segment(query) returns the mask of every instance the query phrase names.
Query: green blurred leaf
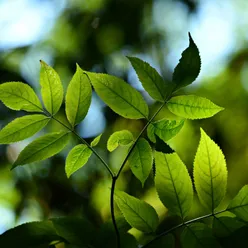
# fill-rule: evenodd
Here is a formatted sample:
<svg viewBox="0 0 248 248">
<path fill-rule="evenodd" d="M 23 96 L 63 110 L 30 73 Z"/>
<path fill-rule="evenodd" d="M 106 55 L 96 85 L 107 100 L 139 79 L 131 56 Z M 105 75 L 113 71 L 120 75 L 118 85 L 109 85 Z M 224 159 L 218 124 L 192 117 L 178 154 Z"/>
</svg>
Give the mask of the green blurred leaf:
<svg viewBox="0 0 248 248">
<path fill-rule="evenodd" d="M 141 94 L 124 81 L 121 79 L 111 75 L 96 73 L 87 72 L 91 82 L 96 92 L 100 97 L 113 111 L 122 116 L 126 118 L 133 119 L 148 118 L 148 107 Z"/>
<path fill-rule="evenodd" d="M 128 163 L 133 173 L 136 177 L 138 179 L 139 179 L 142 184 L 142 188 L 143 187 L 145 182 L 149 175 L 152 168 L 153 158 L 152 150 L 148 142 L 148 141 L 143 138 L 140 138 L 137 142 L 135 146 L 128 159 Z"/>
<path fill-rule="evenodd" d="M 155 134 L 161 139 L 165 142 L 171 139 L 172 138 L 180 131 L 184 124 L 184 120 L 178 120 L 180 121 L 174 120 L 168 120 L 165 119 L 154 122 L 153 122 L 148 126 L 147 131 L 148 138 L 154 143 L 156 143 L 156 139 Z"/>
<path fill-rule="evenodd" d="M 202 223 L 192 223 L 194 224 L 187 225 L 183 231 L 181 235 L 181 243 L 183 248 L 219 248 L 222 246 L 220 246 L 215 238 L 212 233 L 212 230 L 204 224 Z"/>
<path fill-rule="evenodd" d="M 123 214 L 127 222 L 133 227 L 137 229 L 146 233 L 156 232 L 155 231 L 156 229 L 159 221 L 158 216 L 155 210 L 152 206 L 147 203 L 127 194 L 127 193 L 120 191 L 116 191 L 115 194 L 115 201 Z"/>
<path fill-rule="evenodd" d="M 95 138 L 93 140 L 90 144 L 91 148 L 92 147 L 96 146 L 99 142 L 101 138 L 102 134 L 99 135 Z"/>
<path fill-rule="evenodd" d="M 18 118 L 14 120 L 5 126 L 0 132 L 0 144 L 7 144 L 23 140 L 32 136 L 46 126 L 50 119 L 50 118 L 44 115 L 36 114 L 38 115 L 29 115 Z"/>
<path fill-rule="evenodd" d="M 121 130 L 123 131 L 118 131 L 113 133 L 109 138 L 107 142 L 107 149 L 111 152 L 115 150 L 118 146 L 125 146 L 131 144 L 134 140 L 134 138 L 131 132 L 127 130 Z"/>
<path fill-rule="evenodd" d="M 37 96 L 33 90 L 29 85 L 19 82 L 8 82 L 0 85 L 0 100 L 9 108 L 13 110 L 24 110 L 30 112 L 43 112 L 42 106 Z"/>
<path fill-rule="evenodd" d="M 68 178 L 75 172 L 79 169 L 86 164 L 92 153 L 92 152 L 86 145 L 82 144 L 75 146 L 69 153 L 66 159 L 66 163 L 65 168 L 66 174 Z"/>
<path fill-rule="evenodd" d="M 201 59 L 199 53 L 199 51 L 190 34 L 189 32 L 189 47 L 183 51 L 182 56 L 178 64 L 174 70 L 173 77 L 172 81 L 175 83 L 175 87 L 176 89 L 187 86 L 188 85 L 192 83 L 198 76 L 200 72 L 201 66 Z"/>
<path fill-rule="evenodd" d="M 248 221 L 248 185 L 245 185 L 234 198 L 235 199 L 232 199 L 228 206 L 227 210 L 233 213 L 239 218 L 245 221 Z"/>
<path fill-rule="evenodd" d="M 179 216 L 184 220 L 188 213 L 191 208 L 193 201 L 193 189 L 191 179 L 188 172 L 186 167 L 179 157 L 176 153 L 170 154 L 165 154 L 161 152 L 155 151 L 155 163 L 156 167 L 155 184 L 156 189 L 158 193 L 160 199 L 165 206 L 172 213 Z"/>
<path fill-rule="evenodd" d="M 41 92 L 43 101 L 46 108 L 50 114 L 54 115 L 57 113 L 61 106 L 63 99 L 63 87 L 58 74 L 57 73 L 53 68 L 47 65 L 44 61 L 40 61 L 41 64 L 40 77 Z"/>
<path fill-rule="evenodd" d="M 157 248 L 161 247 L 162 248 L 162 247 L 167 248 L 175 248 L 175 239 L 173 235 L 172 234 L 168 234 L 168 235 L 163 236 L 160 238 L 154 241 L 150 244 L 145 247 L 150 248 Z"/>
<path fill-rule="evenodd" d="M 68 87 L 66 95 L 66 113 L 68 120 L 72 126 L 73 127 L 84 119 L 88 111 L 91 101 L 92 92 L 91 85 L 87 76 L 79 66 L 77 65 L 76 73 L 74 75 Z"/>
<path fill-rule="evenodd" d="M 69 139 L 69 136 L 70 132 L 60 131 L 62 132 L 59 132 L 47 134 L 35 140 L 25 147 L 24 149 L 19 155 L 17 159 L 14 163 L 12 167 L 12 169 L 16 167 L 17 166 L 43 160 L 52 156 L 60 152 L 66 145 Z"/>
<path fill-rule="evenodd" d="M 170 111 L 174 114 L 181 117 L 188 119 L 199 119 L 208 118 L 213 116 L 217 113 L 224 109 L 223 108 L 216 105 L 209 100 L 205 98 L 193 95 L 183 95 L 181 96 L 177 96 L 173 97 L 167 102 L 167 106 Z"/>
<path fill-rule="evenodd" d="M 171 86 L 171 83 L 170 85 L 166 85 L 166 83 L 156 70 L 152 67 L 146 62 L 141 60 L 141 59 L 134 57 L 129 57 L 128 55 L 127 59 L 128 58 L 136 72 L 138 76 L 140 81 L 142 84 L 144 88 L 152 98 L 158 101 L 163 102 L 164 102 L 165 98 L 170 94 L 169 86 Z"/>
<path fill-rule="evenodd" d="M 200 141 L 195 158 L 194 163 L 194 176 L 195 186 L 200 202 L 210 210 L 213 212 L 214 210 L 220 203 L 224 197 L 226 192 L 227 180 L 227 171 L 225 158 L 221 150 L 218 145 L 214 143 L 206 133 L 201 128 L 201 136 Z"/>
</svg>

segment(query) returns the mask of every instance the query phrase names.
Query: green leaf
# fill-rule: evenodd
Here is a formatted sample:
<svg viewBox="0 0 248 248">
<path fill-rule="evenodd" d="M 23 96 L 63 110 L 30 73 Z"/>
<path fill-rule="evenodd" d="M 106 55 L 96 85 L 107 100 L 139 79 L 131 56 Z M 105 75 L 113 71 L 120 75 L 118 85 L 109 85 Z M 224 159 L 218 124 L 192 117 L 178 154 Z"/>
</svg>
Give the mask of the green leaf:
<svg viewBox="0 0 248 248">
<path fill-rule="evenodd" d="M 148 107 L 141 94 L 124 81 L 121 79 L 111 75 L 97 73 L 93 73 L 87 72 L 91 82 L 96 92 L 100 97 L 113 111 L 122 116 L 126 118 L 133 119 L 148 118 Z"/>
<path fill-rule="evenodd" d="M 139 179 L 142 184 L 142 188 L 143 187 L 145 182 L 149 175 L 152 168 L 153 159 L 152 150 L 148 142 L 144 138 L 140 138 L 137 142 L 135 146 L 128 159 L 128 163 L 133 173 L 136 177 L 138 179 Z"/>
<path fill-rule="evenodd" d="M 173 77 L 172 81 L 175 83 L 175 89 L 181 88 L 186 86 L 192 83 L 198 76 L 200 72 L 201 66 L 201 61 L 199 53 L 199 51 L 190 34 L 189 32 L 189 47 L 183 51 L 182 56 L 178 64 L 174 70 Z"/>
<path fill-rule="evenodd" d="M 41 92 L 43 101 L 46 108 L 50 114 L 54 115 L 57 113 L 61 106 L 63 99 L 63 87 L 58 74 L 57 73 L 53 68 L 47 65 L 44 61 L 40 61 L 41 64 L 40 77 Z"/>
<path fill-rule="evenodd" d="M 0 144 L 7 144 L 23 140 L 32 136 L 46 126 L 50 119 L 51 118 L 44 116 L 46 115 L 42 115 L 36 114 L 38 115 L 29 115 L 18 118 L 14 120 L 5 126 L 0 132 Z"/>
<path fill-rule="evenodd" d="M 42 221 L 40 222 L 32 222 L 23 224 L 16 227 L 7 231 L 1 235 L 0 236 L 0 247 L 17 248 L 17 247 L 24 248 L 33 248 L 38 246 L 39 245 L 48 245 L 45 247 L 48 247 L 49 243 L 56 240 L 61 240 L 61 239 L 57 233 L 51 221 Z"/>
<path fill-rule="evenodd" d="M 120 191 L 116 191 L 115 194 L 115 201 L 123 214 L 127 222 L 133 227 L 137 229 L 146 233 L 156 232 L 155 231 L 158 225 L 159 220 L 156 212 L 152 206 L 147 203 L 127 194 L 127 193 Z"/>
<path fill-rule="evenodd" d="M 217 113 L 224 109 L 223 108 L 216 105 L 209 100 L 205 98 L 193 95 L 183 95 L 181 96 L 177 96 L 173 97 L 167 102 L 167 106 L 170 111 L 174 114 L 181 117 L 188 119 L 199 119 L 208 118 L 213 116 Z"/>
<path fill-rule="evenodd" d="M 9 108 L 13 110 L 24 110 L 30 112 L 43 112 L 42 106 L 37 96 L 33 90 L 29 85 L 19 82 L 8 82 L 0 85 L 0 100 Z"/>
<path fill-rule="evenodd" d="M 185 229 L 183 231 L 181 235 L 181 243 L 183 248 L 219 248 L 222 246 L 220 246 L 215 238 L 212 233 L 212 230 L 204 224 L 202 223 L 192 223 L 194 224 L 187 225 Z"/>
<path fill-rule="evenodd" d="M 169 87 L 171 85 L 166 85 L 165 81 L 163 79 L 155 69 L 149 65 L 150 64 L 138 58 L 134 57 L 127 57 L 131 63 L 136 72 L 138 76 L 140 81 L 142 84 L 144 88 L 152 98 L 158 101 L 163 102 L 170 92 Z"/>
<path fill-rule="evenodd" d="M 154 143 L 156 143 L 156 139 L 155 134 L 161 139 L 165 142 L 171 139 L 172 138 L 180 131 L 184 124 L 184 120 L 168 120 L 164 119 L 154 122 L 153 122 L 148 126 L 147 131 L 148 138 Z"/>
<path fill-rule="evenodd" d="M 102 134 L 99 135 L 95 138 L 94 139 L 90 144 L 92 148 L 93 147 L 96 146 L 99 142 L 101 138 Z"/>
<path fill-rule="evenodd" d="M 233 213 L 239 218 L 247 222 L 248 220 L 248 185 L 245 185 L 234 198 L 235 199 L 232 199 L 228 206 L 227 210 Z"/>
<path fill-rule="evenodd" d="M 201 136 L 200 141 L 195 158 L 194 163 L 194 176 L 195 186 L 200 202 L 210 210 L 213 212 L 214 210 L 220 203 L 224 197 L 226 192 L 227 180 L 227 171 L 225 159 L 223 154 L 221 150 L 218 145 L 214 143 L 206 133 L 201 128 Z"/>
<path fill-rule="evenodd" d="M 65 168 L 67 177 L 69 178 L 70 176 L 84 165 L 86 164 L 88 160 L 92 153 L 92 152 L 86 145 L 82 144 L 75 146 L 69 153 L 66 159 L 66 163 Z"/>
<path fill-rule="evenodd" d="M 160 238 L 154 241 L 148 245 L 145 246 L 148 248 L 156 248 L 160 247 L 163 248 L 161 247 L 168 248 L 175 248 L 175 239 L 173 235 L 172 234 L 168 234 L 168 235 L 160 237 Z"/>
<path fill-rule="evenodd" d="M 121 145 L 121 146 L 125 146 L 131 144 L 134 140 L 134 138 L 131 132 L 127 130 L 121 130 L 123 131 L 118 131 L 112 134 L 109 138 L 107 142 L 107 148 L 110 152 L 114 151 L 117 147 Z"/>
<path fill-rule="evenodd" d="M 47 134 L 35 140 L 25 147 L 24 149 L 19 155 L 12 167 L 12 169 L 19 165 L 22 165 L 34 162 L 43 160 L 52 156 L 60 152 L 66 145 L 69 139 L 69 136 L 70 132 L 60 131 L 62 132 L 59 132 Z"/>
<path fill-rule="evenodd" d="M 155 163 L 156 167 L 155 184 L 156 189 L 158 193 L 159 197 L 162 202 L 170 212 L 181 217 L 183 219 L 186 217 L 192 205 L 193 199 L 193 189 L 191 179 L 188 172 L 186 167 L 179 157 L 176 153 L 169 154 L 165 154 L 161 152 L 155 151 Z"/>
<path fill-rule="evenodd" d="M 87 76 L 79 66 L 77 65 L 76 73 L 74 75 L 68 87 L 66 97 L 66 113 L 68 120 L 72 126 L 73 127 L 84 119 L 88 111 L 91 101 L 92 92 L 91 85 Z"/>
</svg>

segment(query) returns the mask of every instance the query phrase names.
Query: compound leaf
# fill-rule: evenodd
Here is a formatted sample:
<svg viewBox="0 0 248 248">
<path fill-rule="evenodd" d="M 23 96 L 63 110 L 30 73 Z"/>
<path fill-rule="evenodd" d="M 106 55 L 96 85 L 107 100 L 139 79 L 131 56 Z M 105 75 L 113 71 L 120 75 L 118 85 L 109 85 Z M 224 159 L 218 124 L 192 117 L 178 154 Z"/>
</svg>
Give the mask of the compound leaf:
<svg viewBox="0 0 248 248">
<path fill-rule="evenodd" d="M 47 65 L 44 61 L 40 61 L 41 64 L 40 77 L 41 92 L 43 101 L 46 108 L 50 114 L 54 115 L 57 113 L 61 106 L 63 99 L 63 87 L 58 74 L 57 73 L 53 68 Z"/>
<path fill-rule="evenodd" d="M 148 177 L 152 168 L 153 159 L 152 150 L 148 142 L 148 141 L 143 138 L 140 138 L 137 142 L 135 146 L 128 159 L 128 163 L 133 173 L 136 177 L 138 179 L 139 179 L 142 184 L 144 187 L 144 183 Z"/>
<path fill-rule="evenodd" d="M 124 81 L 121 79 L 111 75 L 97 73 L 93 73 L 87 72 L 91 82 L 96 92 L 100 97 L 113 111 L 122 116 L 126 118 L 133 119 L 148 118 L 148 107 L 141 94 Z"/>
<path fill-rule="evenodd" d="M 91 147 L 93 147 L 97 145 L 100 141 L 102 134 L 99 134 L 98 136 L 94 138 L 92 142 L 90 143 Z"/>
<path fill-rule="evenodd" d="M 92 153 L 92 151 L 86 145 L 82 144 L 75 146 L 69 153 L 66 159 L 66 164 L 65 166 L 66 174 L 68 178 L 76 171 L 86 164 L 88 160 Z"/>
<path fill-rule="evenodd" d="M 228 206 L 227 210 L 233 213 L 239 218 L 247 222 L 248 220 L 248 185 L 245 185 L 239 192 L 231 201 Z"/>
<path fill-rule="evenodd" d="M 154 122 L 153 122 L 148 126 L 147 131 L 148 138 L 154 143 L 156 142 L 156 139 L 155 134 L 161 139 L 165 142 L 171 139 L 172 138 L 180 131 L 184 124 L 184 120 L 168 120 L 164 119 Z"/>
<path fill-rule="evenodd" d="M 209 227 L 202 223 L 192 223 L 194 224 L 187 225 L 183 231 L 181 235 L 181 243 L 183 248 L 221 248 L 214 236 L 213 237 L 212 231 Z"/>
<path fill-rule="evenodd" d="M 156 189 L 158 193 L 160 199 L 165 206 L 172 213 L 179 216 L 183 219 L 186 217 L 192 205 L 193 199 L 193 189 L 191 179 L 188 172 L 186 167 L 179 157 L 176 153 L 169 154 L 165 154 L 161 152 L 155 151 L 155 163 L 156 167 L 155 184 Z"/>
<path fill-rule="evenodd" d="M 38 114 L 36 115 L 29 115 L 18 118 L 14 120 L 5 126 L 0 132 L 0 144 L 7 144 L 23 140 L 32 136 L 46 126 L 50 119 L 50 118 L 44 115 Z"/>
<path fill-rule="evenodd" d="M 117 148 L 117 147 L 121 145 L 122 146 L 128 145 L 134 141 L 134 138 L 131 132 L 127 130 L 121 130 L 123 131 L 118 131 L 113 133 L 109 138 L 107 142 L 107 149 L 111 152 Z"/>
<path fill-rule="evenodd" d="M 152 206 L 145 202 L 127 194 L 127 193 L 120 191 L 116 191 L 115 194 L 115 201 L 123 214 L 127 222 L 133 227 L 137 229 L 146 233 L 156 232 L 155 231 L 156 229 L 159 221 L 158 216 L 155 210 Z"/>
<path fill-rule="evenodd" d="M 24 110 L 30 112 L 43 112 L 42 106 L 37 96 L 33 90 L 29 85 L 19 82 L 8 82 L 0 85 L 0 100 L 9 108 L 13 110 Z"/>
<path fill-rule="evenodd" d="M 167 102 L 167 106 L 170 111 L 174 114 L 181 117 L 188 119 L 199 119 L 208 118 L 213 116 L 217 113 L 224 109 L 223 108 L 216 105 L 209 100 L 205 98 L 193 95 L 183 95 L 181 96 L 177 96 L 173 97 Z"/>
<path fill-rule="evenodd" d="M 201 129 L 201 136 L 200 141 L 195 158 L 194 163 L 194 176 L 195 186 L 200 202 L 210 210 L 213 212 L 214 210 L 220 203 L 224 197 L 226 192 L 227 180 L 227 171 L 225 159 L 223 154 L 221 150 L 216 143 L 214 143 L 206 133 Z"/>
<path fill-rule="evenodd" d="M 25 147 L 24 149 L 19 155 L 17 159 L 14 163 L 12 167 L 12 169 L 16 167 L 17 166 L 43 160 L 52 156 L 60 152 L 66 145 L 69 139 L 69 136 L 70 132 L 60 131 L 62 132 L 58 132 L 47 134 L 35 140 Z"/>
<path fill-rule="evenodd" d="M 140 81 L 142 84 L 144 88 L 152 98 L 158 101 L 163 102 L 168 94 L 169 93 L 168 86 L 166 88 L 166 84 L 163 79 L 155 69 L 149 65 L 150 64 L 138 58 L 134 57 L 127 57 L 131 63 L 136 72 L 138 76 Z"/>
<path fill-rule="evenodd" d="M 186 86 L 192 83 L 198 76 L 200 72 L 201 66 L 201 61 L 199 53 L 199 51 L 190 34 L 189 32 L 189 47 L 183 51 L 182 56 L 178 64 L 174 70 L 173 77 L 172 81 L 175 83 L 175 89 L 181 88 Z"/>
<path fill-rule="evenodd" d="M 66 97 L 66 113 L 68 120 L 72 126 L 73 127 L 84 119 L 88 111 L 91 101 L 92 92 L 91 85 L 87 76 L 79 66 L 77 65 L 76 73 L 74 75 L 68 87 Z"/>
</svg>

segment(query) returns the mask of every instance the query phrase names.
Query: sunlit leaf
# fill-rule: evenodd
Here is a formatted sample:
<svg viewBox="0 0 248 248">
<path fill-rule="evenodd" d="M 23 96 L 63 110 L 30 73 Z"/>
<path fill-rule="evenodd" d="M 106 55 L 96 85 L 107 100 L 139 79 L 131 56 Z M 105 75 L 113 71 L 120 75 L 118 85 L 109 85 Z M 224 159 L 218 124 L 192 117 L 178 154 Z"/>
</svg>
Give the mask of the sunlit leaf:
<svg viewBox="0 0 248 248">
<path fill-rule="evenodd" d="M 171 84 L 166 83 L 156 70 L 152 67 L 146 62 L 141 60 L 141 59 L 134 57 L 127 57 L 130 61 L 138 76 L 140 81 L 142 84 L 144 88 L 152 98 L 158 101 L 163 102 L 170 92 L 170 88 Z"/>
<path fill-rule="evenodd" d="M 224 109 L 223 108 L 216 105 L 209 100 L 205 98 L 193 95 L 183 95 L 181 96 L 177 96 L 173 97 L 167 102 L 167 106 L 170 111 L 174 114 L 181 117 L 188 119 L 199 119 L 208 118 L 213 116 L 217 113 Z"/>
<path fill-rule="evenodd" d="M 33 90 L 29 85 L 19 82 L 8 82 L 0 85 L 0 100 L 9 108 L 15 110 L 24 110 L 30 112 L 43 112 L 42 106 L 37 96 Z"/>
<path fill-rule="evenodd" d="M 102 134 L 99 135 L 95 138 L 93 140 L 90 145 L 92 146 L 90 147 L 92 147 L 96 146 L 99 142 L 101 138 Z"/>
<path fill-rule="evenodd" d="M 18 118 L 14 120 L 4 127 L 0 132 L 0 144 L 7 144 L 23 140 L 32 136 L 43 128 L 49 122 L 50 118 L 44 115 L 40 115 L 38 114 L 36 115 L 29 115 Z"/>
<path fill-rule="evenodd" d="M 153 122 L 148 126 L 147 131 L 148 138 L 154 143 L 156 142 L 156 139 L 155 134 L 161 139 L 165 142 L 171 139 L 172 138 L 180 131 L 184 124 L 184 120 L 178 120 L 180 121 L 174 120 L 168 120 L 165 119 L 154 122 Z"/>
<path fill-rule="evenodd" d="M 12 167 L 12 169 L 19 165 L 22 165 L 34 162 L 43 160 L 52 156 L 60 152 L 66 145 L 69 139 L 69 136 L 70 132 L 60 131 L 62 132 L 59 132 L 47 134 L 35 140 L 25 147 L 19 155 Z"/>
<path fill-rule="evenodd" d="M 75 146 L 69 153 L 66 159 L 66 163 L 65 168 L 67 177 L 69 177 L 76 171 L 86 164 L 88 160 L 92 153 L 92 152 L 86 145 L 82 144 Z"/>
<path fill-rule="evenodd" d="M 245 185 L 239 192 L 231 201 L 228 206 L 227 210 L 233 213 L 239 218 L 245 221 L 248 221 L 248 185 Z"/>
<path fill-rule="evenodd" d="M 46 108 L 50 114 L 54 115 L 57 113 L 61 106 L 63 99 L 63 87 L 58 74 L 57 73 L 53 68 L 47 65 L 44 61 L 40 61 L 41 63 L 40 78 L 41 92 L 43 101 Z"/>
<path fill-rule="evenodd" d="M 87 72 L 91 82 L 96 92 L 100 97 L 113 111 L 122 116 L 126 118 L 133 119 L 148 118 L 148 107 L 141 94 L 121 79 L 111 75 L 97 73 L 93 73 Z"/>
<path fill-rule="evenodd" d="M 149 175 L 152 168 L 153 159 L 152 150 L 148 142 L 144 138 L 140 138 L 137 142 L 135 146 L 128 159 L 128 163 L 134 175 L 139 179 L 142 184 L 143 187 L 145 185 L 144 184 Z"/>
<path fill-rule="evenodd" d="M 92 92 L 91 85 L 87 76 L 79 66 L 77 64 L 77 69 L 68 87 L 66 95 L 66 114 L 69 121 L 72 126 L 73 127 L 84 119 L 88 111 L 91 101 Z"/>
<path fill-rule="evenodd" d="M 153 207 L 147 203 L 127 194 L 127 193 L 120 191 L 116 191 L 115 194 L 115 201 L 123 214 L 128 223 L 133 227 L 137 229 L 146 233 L 148 233 L 155 232 L 156 228 L 157 228 L 159 219 L 157 214 Z"/>
<path fill-rule="evenodd" d="M 192 223 L 194 224 L 187 225 L 183 231 L 181 235 L 181 244 L 183 248 L 221 248 L 214 236 L 213 237 L 212 231 L 209 227 L 202 223 Z"/>
<path fill-rule="evenodd" d="M 121 130 L 123 131 L 118 131 L 112 134 L 109 138 L 107 142 L 107 149 L 111 152 L 117 148 L 117 147 L 121 145 L 122 146 L 128 145 L 134 141 L 134 138 L 131 132 L 127 130 Z"/>
<path fill-rule="evenodd" d="M 227 171 L 225 159 L 223 154 L 221 150 L 217 144 L 212 141 L 208 135 L 201 129 L 201 136 L 200 141 L 195 158 L 194 163 L 194 178 L 195 186 L 200 202 L 210 210 L 213 211 L 220 203 L 224 197 L 226 192 L 227 180 Z"/>
<path fill-rule="evenodd" d="M 183 220 L 187 215 L 191 208 L 193 201 L 193 189 L 191 179 L 188 172 L 186 167 L 179 157 L 176 153 L 170 154 L 165 154 L 161 152 L 155 152 L 155 163 L 156 167 L 155 184 L 156 189 L 158 193 L 160 199 L 165 206 L 171 213 L 180 216 Z"/>
<path fill-rule="evenodd" d="M 175 83 L 175 88 L 177 89 L 188 85 L 192 83 L 198 76 L 200 72 L 201 66 L 201 61 L 199 53 L 199 51 L 190 34 L 189 32 L 189 47 L 183 51 L 182 56 L 178 64 L 174 70 L 173 77 L 172 81 Z"/>
</svg>

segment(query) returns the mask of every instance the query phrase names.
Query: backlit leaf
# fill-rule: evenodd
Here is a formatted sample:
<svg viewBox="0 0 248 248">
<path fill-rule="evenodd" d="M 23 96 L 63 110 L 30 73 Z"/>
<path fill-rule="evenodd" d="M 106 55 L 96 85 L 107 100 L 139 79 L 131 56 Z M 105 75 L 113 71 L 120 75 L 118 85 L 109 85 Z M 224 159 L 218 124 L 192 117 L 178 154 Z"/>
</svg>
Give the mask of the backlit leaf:
<svg viewBox="0 0 248 248">
<path fill-rule="evenodd" d="M 201 129 L 201 136 L 200 141 L 195 158 L 194 163 L 194 178 L 195 186 L 200 202 L 210 210 L 213 212 L 214 210 L 220 203 L 224 197 L 226 192 L 227 180 L 227 171 L 225 159 L 223 154 L 221 150 L 217 144 L 212 141 L 208 135 Z"/>
<path fill-rule="evenodd" d="M 90 145 L 92 146 L 90 147 L 92 147 L 96 146 L 99 142 L 101 138 L 102 134 L 99 135 L 95 138 L 93 140 Z"/>
<path fill-rule="evenodd" d="M 193 189 L 191 179 L 188 172 L 186 167 L 179 157 L 176 153 L 167 154 L 160 152 L 155 152 L 155 163 L 156 167 L 155 184 L 156 189 L 158 193 L 160 199 L 165 206 L 171 213 L 180 216 L 183 220 L 187 215 L 191 208 L 193 201 Z"/>
<path fill-rule="evenodd" d="M 116 191 L 115 194 L 115 201 L 123 214 L 127 222 L 133 227 L 137 229 L 146 233 L 148 233 L 155 232 L 156 228 L 157 228 L 159 219 L 157 214 L 153 207 L 147 203 L 134 197 L 127 194 L 127 193 L 120 191 Z"/>
<path fill-rule="evenodd" d="M 33 90 L 29 85 L 19 82 L 8 82 L 0 85 L 0 100 L 9 108 L 13 110 L 24 110 L 30 112 L 43 112 L 42 106 L 37 96 Z"/>
<path fill-rule="evenodd" d="M 57 73 L 53 68 L 47 65 L 44 61 L 40 61 L 41 64 L 40 77 L 41 92 L 43 101 L 46 108 L 50 114 L 54 115 L 57 113 L 61 106 L 63 99 L 63 87 L 58 74 Z"/>
<path fill-rule="evenodd" d="M 52 156 L 60 152 L 66 145 L 68 141 L 70 132 L 60 131 L 62 132 L 59 132 L 47 134 L 35 140 L 25 147 L 23 151 L 21 152 L 12 167 L 12 169 L 19 165 L 22 165 L 34 162 L 43 160 Z"/>
<path fill-rule="evenodd" d="M 93 73 L 87 72 L 91 82 L 96 92 L 100 97 L 113 111 L 122 116 L 126 118 L 133 119 L 148 118 L 148 107 L 141 94 L 120 78 L 110 75 L 97 73 Z"/>
<path fill-rule="evenodd" d="M 5 126 L 0 132 L 0 144 L 7 144 L 23 140 L 32 136 L 43 128 L 49 122 L 50 118 L 44 115 L 38 114 L 36 115 L 29 115 L 18 118 L 14 120 Z"/>
<path fill-rule="evenodd" d="M 152 168 L 153 159 L 152 150 L 148 142 L 144 138 L 140 138 L 137 142 L 135 146 L 128 159 L 128 163 L 134 175 L 139 179 L 142 184 L 144 187 L 144 183 L 148 177 Z"/>
<path fill-rule="evenodd" d="M 86 145 L 82 144 L 75 146 L 69 153 L 66 159 L 66 163 L 65 168 L 67 177 L 69 177 L 76 171 L 86 164 L 88 160 L 92 153 L 92 152 Z"/>
<path fill-rule="evenodd" d="M 167 102 L 167 106 L 170 111 L 174 114 L 181 117 L 188 119 L 199 119 L 208 118 L 213 116 L 220 111 L 224 109 L 223 108 L 216 105 L 209 100 L 205 98 L 193 95 L 183 95 L 181 96 L 177 96 L 173 97 Z"/>
<path fill-rule="evenodd" d="M 84 119 L 88 111 L 91 101 L 92 92 L 91 85 L 87 76 L 79 66 L 77 65 L 76 73 L 74 75 L 68 87 L 66 95 L 66 114 L 69 121 L 72 126 L 73 127 Z"/>
<path fill-rule="evenodd" d="M 117 147 L 121 145 L 122 146 L 128 145 L 133 142 L 134 138 L 131 132 L 127 130 L 121 130 L 123 131 L 118 131 L 112 134 L 109 138 L 107 142 L 107 149 L 111 152 L 117 148 Z"/>
<path fill-rule="evenodd" d="M 176 89 L 187 86 L 188 85 L 192 83 L 198 76 L 200 72 L 201 66 L 201 61 L 199 53 L 199 51 L 190 34 L 189 32 L 189 47 L 183 51 L 182 56 L 178 64 L 174 70 L 173 77 L 172 81 L 175 83 L 175 87 Z"/>
</svg>

